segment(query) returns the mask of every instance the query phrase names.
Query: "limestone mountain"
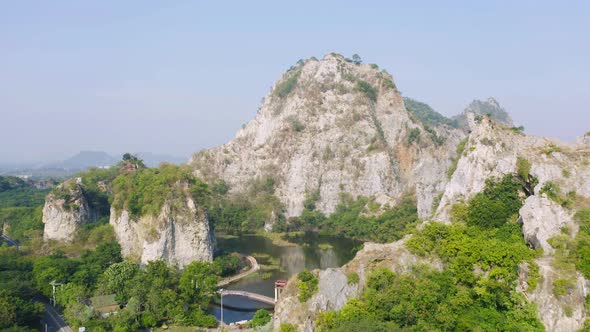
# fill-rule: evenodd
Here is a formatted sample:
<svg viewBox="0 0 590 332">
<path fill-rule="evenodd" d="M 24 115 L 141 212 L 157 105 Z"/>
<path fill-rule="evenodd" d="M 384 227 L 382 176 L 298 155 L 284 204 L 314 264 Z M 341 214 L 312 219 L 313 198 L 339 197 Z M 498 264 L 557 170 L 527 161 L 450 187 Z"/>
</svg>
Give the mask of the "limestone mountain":
<svg viewBox="0 0 590 332">
<path fill-rule="evenodd" d="M 503 109 L 495 98 L 490 97 L 486 101 L 476 100 L 472 101 L 462 113 L 452 118 L 453 121 L 463 128 L 469 129 L 468 118 L 468 114 L 471 113 L 477 116 L 487 116 L 499 123 L 512 128 L 514 125 L 513 121 L 504 108 Z"/>
<path fill-rule="evenodd" d="M 328 214 L 334 211 L 340 200 L 340 193 L 348 193 L 354 196 L 377 196 L 383 205 L 395 205 L 405 194 L 415 195 L 420 216 L 430 216 L 434 199 L 442 192 L 447 180 L 445 175 L 455 156 L 455 147 L 464 136 L 463 132 L 445 123 L 436 124 L 426 123 L 409 113 L 391 75 L 374 65 L 352 62 L 337 54 L 328 54 L 321 61 L 314 58 L 300 62 L 287 71 L 266 96 L 255 118 L 239 131 L 233 140 L 221 146 L 196 153 L 189 162 L 198 176 L 210 181 L 221 179 L 229 184 L 231 192 L 245 192 L 255 179 L 273 179 L 275 186 L 275 194 L 283 204 L 284 212 L 287 216 L 297 216 L 303 211 L 305 198 L 312 194 L 318 194 L 317 209 Z"/>
<path fill-rule="evenodd" d="M 589 207 L 590 187 L 590 142 L 585 135 L 572 145 L 550 139 L 525 135 L 519 130 L 493 120 L 487 115 L 479 116 L 469 111 L 466 115 L 466 122 L 471 131 L 468 137 L 458 145 L 457 158 L 449 172 L 450 180 L 446 185 L 435 213 L 431 218 L 426 218 L 426 223 L 463 224 L 462 212 L 467 203 L 484 191 L 489 181 L 513 175 L 521 179 L 523 188 L 521 195 L 522 206 L 518 212 L 518 219 L 510 222 L 520 224 L 523 239 L 536 253 L 530 262 L 522 262 L 517 266 L 518 277 L 513 290 L 523 295 L 523 299 L 536 305 L 534 314 L 548 331 L 575 331 L 584 328 L 588 317 L 585 305 L 590 287 L 589 274 L 577 259 L 582 259 L 586 244 L 589 216 L 583 217 L 582 210 Z M 321 312 L 341 310 L 350 298 L 359 298 L 366 285 L 366 272 L 384 264 L 396 273 L 406 273 L 415 264 L 426 264 L 436 270 L 452 268 L 439 261 L 424 261 L 425 257 L 436 260 L 436 256 L 419 257 L 407 252 L 407 242 L 417 235 L 410 235 L 392 244 L 383 245 L 369 244 L 349 263 L 342 268 L 314 272 L 318 279 L 318 290 L 306 304 L 297 300 L 297 279 L 293 277 L 275 310 L 277 314 L 276 327 L 285 322 L 299 327 L 299 331 L 316 331 L 315 321 L 321 316 Z M 360 277 L 357 285 L 346 281 L 349 274 L 356 274 Z M 477 265 L 473 270 L 487 278 L 490 272 Z M 491 209 L 491 217 L 496 218 L 497 209 Z"/>
</svg>

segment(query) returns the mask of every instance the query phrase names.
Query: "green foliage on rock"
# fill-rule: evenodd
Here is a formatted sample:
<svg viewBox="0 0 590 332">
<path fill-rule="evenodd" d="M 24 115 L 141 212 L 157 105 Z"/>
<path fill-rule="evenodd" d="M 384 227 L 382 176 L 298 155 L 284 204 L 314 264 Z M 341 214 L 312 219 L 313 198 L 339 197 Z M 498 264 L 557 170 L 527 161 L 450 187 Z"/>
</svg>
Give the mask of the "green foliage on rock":
<svg viewBox="0 0 590 332">
<path fill-rule="evenodd" d="M 154 216 L 158 215 L 166 199 L 190 196 L 198 206 L 204 207 L 208 204 L 210 192 L 207 185 L 199 179 L 194 177 L 189 168 L 168 164 L 163 164 L 158 168 L 150 168 L 138 170 L 134 172 L 122 175 L 116 178 L 113 183 L 114 198 L 112 205 L 117 211 L 128 210 L 132 217 L 137 218 L 146 215 L 150 215 Z M 186 185 L 189 188 L 182 188 Z"/>
<path fill-rule="evenodd" d="M 526 302 L 525 298 L 514 290 L 518 277 L 519 264 L 532 261 L 536 254 L 524 241 L 520 224 L 514 222 L 518 207 L 522 204 L 519 193 L 522 189 L 513 175 L 504 178 L 488 181 L 484 192 L 469 201 L 462 213 L 456 213 L 452 224 L 427 223 L 422 230 L 416 232 L 405 244 L 412 253 L 422 256 L 436 257 L 442 261 L 444 269 L 439 271 L 427 266 L 416 265 L 411 271 L 398 274 L 384 268 L 377 269 L 369 274 L 365 290 L 359 299 L 351 299 L 338 313 L 323 313 L 316 323 L 320 331 L 340 331 L 361 327 L 379 326 L 379 330 L 388 331 L 403 330 L 438 331 L 543 331 L 544 327 L 538 319 L 535 306 Z M 487 203 L 494 202 L 500 211 L 496 214 L 487 212 L 481 205 L 484 198 Z"/>
<path fill-rule="evenodd" d="M 452 176 L 456 170 L 458 165 L 458 163 L 464 152 L 466 145 L 468 142 L 468 138 L 463 139 L 465 140 L 460 141 L 456 149 L 456 156 L 452 161 L 451 165 L 447 171 L 447 178 L 450 180 Z"/>
<path fill-rule="evenodd" d="M 410 145 L 414 143 L 420 143 L 420 136 L 421 132 L 419 128 L 414 128 L 410 130 L 408 135 L 407 140 L 408 145 Z"/>
<path fill-rule="evenodd" d="M 568 194 L 564 195 L 561 190 L 560 186 L 556 183 L 551 181 L 547 181 L 543 186 L 540 191 L 541 194 L 546 194 L 548 198 L 552 200 L 563 207 L 568 208 L 572 207 L 575 199 L 575 192 L 569 192 Z"/>
<path fill-rule="evenodd" d="M 264 227 L 265 223 L 274 217 L 277 223 L 284 223 L 284 217 L 283 213 L 284 207 L 278 198 L 274 195 L 275 188 L 275 180 L 271 177 L 261 177 L 251 181 L 244 192 L 237 194 L 214 194 L 208 207 L 208 212 L 209 220 L 216 230 L 221 230 L 229 232 L 254 232 Z"/>
<path fill-rule="evenodd" d="M 298 279 L 297 287 L 299 291 L 298 300 L 302 303 L 306 302 L 317 292 L 318 288 L 318 284 L 319 280 L 309 271 L 306 270 L 299 273 L 297 277 Z"/>
<path fill-rule="evenodd" d="M 398 206 L 391 208 L 386 208 L 380 215 L 373 215 L 369 213 L 368 208 L 371 199 L 364 197 L 360 197 L 356 200 L 343 196 L 340 204 L 336 207 L 336 211 L 329 216 L 326 220 L 320 222 L 320 229 L 330 233 L 341 235 L 348 237 L 373 241 L 378 242 L 392 242 L 399 239 L 413 229 L 418 222 L 418 218 L 416 204 L 414 199 L 410 197 L 405 197 Z"/>
<path fill-rule="evenodd" d="M 377 98 L 377 90 L 369 83 L 365 81 L 361 80 L 357 80 L 355 90 L 363 94 L 370 100 L 374 102 L 376 102 Z"/>
<path fill-rule="evenodd" d="M 296 86 L 300 75 L 302 70 L 294 70 L 285 74 L 287 77 L 277 84 L 273 93 L 280 98 L 284 98 L 292 92 Z"/>
<path fill-rule="evenodd" d="M 256 327 L 263 326 L 269 323 L 271 319 L 271 315 L 270 314 L 267 310 L 263 309 L 258 309 L 255 313 L 252 319 L 249 324 L 250 327 L 254 328 Z"/>
<path fill-rule="evenodd" d="M 282 323 L 279 328 L 279 332 L 297 332 L 297 330 L 295 326 L 291 324 L 287 323 Z"/>
<path fill-rule="evenodd" d="M 454 128 L 459 128 L 459 124 L 455 121 L 448 118 L 433 110 L 430 106 L 426 104 L 408 97 L 404 97 L 404 103 L 407 110 L 416 118 L 426 125 L 435 127 L 441 125 L 447 125 Z"/>
</svg>

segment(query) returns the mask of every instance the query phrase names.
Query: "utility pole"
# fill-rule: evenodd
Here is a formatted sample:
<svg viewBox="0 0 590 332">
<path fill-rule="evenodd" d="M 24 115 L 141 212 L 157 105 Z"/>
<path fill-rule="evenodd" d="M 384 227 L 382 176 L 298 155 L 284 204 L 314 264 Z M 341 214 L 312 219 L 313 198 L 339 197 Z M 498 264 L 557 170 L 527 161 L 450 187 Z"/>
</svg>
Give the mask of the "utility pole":
<svg viewBox="0 0 590 332">
<path fill-rule="evenodd" d="M 55 296 L 56 286 L 60 286 L 64 284 L 60 283 L 59 283 L 55 280 L 54 280 L 49 283 L 52 287 L 53 299 L 53 305 L 55 308 L 56 302 Z"/>
<path fill-rule="evenodd" d="M 223 310 L 223 291 L 224 291 L 222 287 L 219 291 L 220 292 L 221 300 L 221 323 L 222 327 L 224 325 Z"/>
</svg>

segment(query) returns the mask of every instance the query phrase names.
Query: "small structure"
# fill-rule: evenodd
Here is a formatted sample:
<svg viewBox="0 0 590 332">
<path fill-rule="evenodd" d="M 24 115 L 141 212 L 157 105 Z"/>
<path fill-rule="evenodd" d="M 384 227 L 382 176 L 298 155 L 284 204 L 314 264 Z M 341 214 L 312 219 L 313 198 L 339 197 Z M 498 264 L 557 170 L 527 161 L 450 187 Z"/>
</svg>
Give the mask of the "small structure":
<svg viewBox="0 0 590 332">
<path fill-rule="evenodd" d="M 104 318 L 108 317 L 110 314 L 115 313 L 120 309 L 119 304 L 115 301 L 116 294 L 111 294 L 109 295 L 96 296 L 89 299 L 89 305 Z"/>
<path fill-rule="evenodd" d="M 275 302 L 277 302 L 280 294 L 285 287 L 287 283 L 287 280 L 278 280 L 274 282 L 276 283 L 275 284 L 274 288 L 275 292 Z"/>
</svg>

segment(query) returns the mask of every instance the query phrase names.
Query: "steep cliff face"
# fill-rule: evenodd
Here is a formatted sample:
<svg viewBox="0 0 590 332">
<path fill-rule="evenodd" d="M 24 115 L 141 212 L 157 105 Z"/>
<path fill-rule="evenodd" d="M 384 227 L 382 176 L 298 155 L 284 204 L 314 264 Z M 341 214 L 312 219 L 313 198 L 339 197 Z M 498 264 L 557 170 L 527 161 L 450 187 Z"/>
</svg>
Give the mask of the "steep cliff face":
<svg viewBox="0 0 590 332">
<path fill-rule="evenodd" d="M 147 215 L 133 218 L 127 210 L 118 211 L 114 208 L 111 209 L 110 223 L 113 227 L 124 256 L 141 261 L 143 263 L 153 260 L 163 259 L 169 264 L 183 266 L 193 261 L 212 261 L 215 242 L 207 217 L 205 210 L 196 204 L 192 198 L 187 194 L 188 188 L 187 184 L 179 183 L 180 191 L 186 194 L 178 196 L 170 195 L 166 200 L 157 216 Z"/>
<path fill-rule="evenodd" d="M 366 283 L 367 273 L 377 268 L 385 267 L 397 273 L 407 272 L 413 266 L 417 264 L 427 264 L 439 270 L 443 269 L 441 264 L 438 260 L 425 259 L 412 254 L 405 248 L 405 239 L 389 244 L 382 244 L 366 243 L 363 249 L 357 253 L 354 259 L 341 268 L 318 271 L 313 271 L 318 279 L 318 291 L 307 302 L 302 303 L 298 300 L 297 277 L 291 278 L 275 306 L 274 327 L 277 331 L 282 323 L 288 323 L 298 326 L 298 331 L 310 332 L 315 330 L 314 323 L 319 313 L 329 311 L 339 311 L 349 299 L 360 295 Z M 354 273 L 360 277 L 357 283 L 349 283 L 348 276 Z"/>
<path fill-rule="evenodd" d="M 446 188 L 434 219 L 443 222 L 449 222 L 451 206 L 456 203 L 467 201 L 484 188 L 487 179 L 517 172 L 519 158 L 530 162 L 530 174 L 538 179 L 538 183 L 527 198 L 520 212 L 520 221 L 523 226 L 523 235 L 529 246 L 542 251 L 542 256 L 534 261 L 539 267 L 540 278 L 539 285 L 533 290 L 527 290 L 525 283 L 528 277 L 528 268 L 522 267 L 519 289 L 527 294 L 528 299 L 538 305 L 538 316 L 548 331 L 574 331 L 582 328 L 587 316 L 583 301 L 589 292 L 589 284 L 580 273 L 572 269 L 561 269 L 555 250 L 550 241 L 558 236 L 575 237 L 579 227 L 572 219 L 578 201 L 585 201 L 590 195 L 590 149 L 583 138 L 572 144 L 566 144 L 553 140 L 525 135 L 485 117 L 476 119 L 474 114 L 468 114 L 467 119 L 472 131 L 466 143 L 465 148 L 457 164 L 456 170 Z M 557 280 L 567 280 L 573 285 L 566 294 L 557 296 L 554 290 Z M 558 203 L 562 199 L 570 199 L 569 207 L 565 207 Z M 552 193 L 546 192 L 549 183 L 554 198 L 547 197 Z"/>
<path fill-rule="evenodd" d="M 97 213 L 91 207 L 80 184 L 80 178 L 67 180 L 46 197 L 46 201 L 43 209 L 44 237 L 45 240 L 72 241 L 76 231 L 83 225 L 97 220 Z"/>
<path fill-rule="evenodd" d="M 559 185 L 563 194 L 574 192 L 579 196 L 590 197 L 590 166 L 588 162 L 590 155 L 590 150 L 588 146 L 580 143 L 572 144 L 566 144 L 555 140 L 525 135 L 516 130 L 511 129 L 485 117 L 475 118 L 473 113 L 468 113 L 468 119 L 472 132 L 469 136 L 459 160 L 455 171 L 446 187 L 437 211 L 436 220 L 448 221 L 450 208 L 452 204 L 470 199 L 484 188 L 486 180 L 491 177 L 502 177 L 503 175 L 516 172 L 519 157 L 527 160 L 531 165 L 530 173 L 538 178 L 538 183 L 533 192 L 538 193 L 548 181 Z"/>
<path fill-rule="evenodd" d="M 325 213 L 332 213 L 339 202 L 339 193 L 344 192 L 357 196 L 386 195 L 393 204 L 403 193 L 416 192 L 420 216 L 430 215 L 434 198 L 443 190 L 446 180 L 445 173 L 451 162 L 457 144 L 464 134 L 459 130 L 445 125 L 427 127 L 408 113 L 390 75 L 369 65 L 351 63 L 338 55 L 330 54 L 320 61 L 313 59 L 303 62 L 289 70 L 266 97 L 256 117 L 241 130 L 232 141 L 222 146 L 195 154 L 190 162 L 197 176 L 208 179 L 223 178 L 234 192 L 244 191 L 253 178 L 272 177 L 276 182 L 276 194 L 285 205 L 287 216 L 299 215 L 303 209 L 303 202 L 307 193 L 319 191 L 321 195 L 316 208 Z"/>
</svg>

